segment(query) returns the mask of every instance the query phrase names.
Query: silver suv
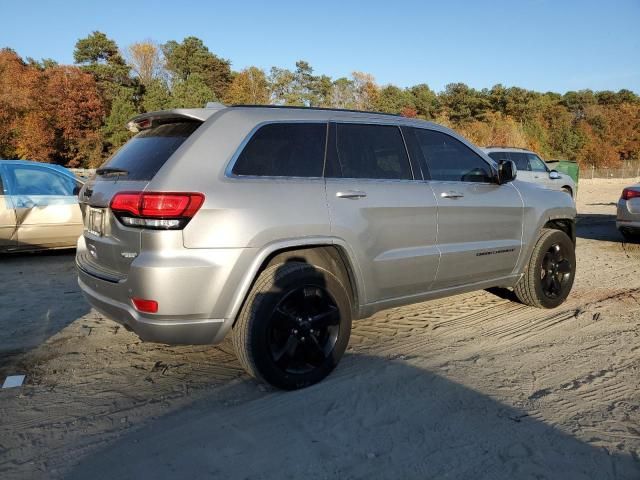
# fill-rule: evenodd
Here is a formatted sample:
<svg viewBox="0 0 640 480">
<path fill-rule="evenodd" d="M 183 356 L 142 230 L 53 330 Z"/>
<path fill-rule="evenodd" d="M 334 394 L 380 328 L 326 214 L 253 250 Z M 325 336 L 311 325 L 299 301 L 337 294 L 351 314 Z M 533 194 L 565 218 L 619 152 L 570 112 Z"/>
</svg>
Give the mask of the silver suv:
<svg viewBox="0 0 640 480">
<path fill-rule="evenodd" d="M 431 123 L 384 114 L 303 108 L 212 105 L 208 108 L 154 112 L 135 117 L 129 125 L 139 133 L 100 168 L 79 194 L 86 227 L 76 249 L 80 287 L 93 307 L 137 333 L 144 340 L 173 344 L 219 343 L 231 332 L 239 360 L 250 374 L 279 388 L 296 389 L 320 381 L 336 367 L 348 344 L 352 319 L 365 317 L 383 309 L 490 287 L 512 287 L 522 303 L 552 309 L 563 302 L 571 290 L 575 271 L 575 209 L 570 196 L 517 181 L 514 162 L 497 163 L 453 131 Z"/>
<path fill-rule="evenodd" d="M 514 161 L 518 170 L 518 179 L 524 181 L 536 183 L 550 189 L 562 191 L 574 197 L 577 189 L 574 180 L 568 175 L 549 168 L 547 164 L 534 152 L 525 149 L 513 147 L 494 147 L 492 146 L 481 149 L 491 158 L 497 162 L 509 160 Z"/>
</svg>

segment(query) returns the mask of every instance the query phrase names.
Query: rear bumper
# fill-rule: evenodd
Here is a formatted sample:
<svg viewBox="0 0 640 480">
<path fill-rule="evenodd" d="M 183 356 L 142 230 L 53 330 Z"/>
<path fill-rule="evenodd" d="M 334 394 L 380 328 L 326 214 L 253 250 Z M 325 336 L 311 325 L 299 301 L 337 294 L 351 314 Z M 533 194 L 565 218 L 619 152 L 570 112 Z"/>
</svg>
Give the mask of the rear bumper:
<svg viewBox="0 0 640 480">
<path fill-rule="evenodd" d="M 219 337 L 225 323 L 225 319 L 158 319 L 146 317 L 137 312 L 131 305 L 113 300 L 97 292 L 105 286 L 98 284 L 104 281 L 91 277 L 80 269 L 78 283 L 85 297 L 92 307 L 107 317 L 125 326 L 134 332 L 144 341 L 168 344 L 206 344 L 217 343 L 223 339 Z"/>
<path fill-rule="evenodd" d="M 640 221 L 621 221 L 617 220 L 616 222 L 616 226 L 618 230 L 623 230 L 628 231 L 631 233 L 640 233 Z"/>
<path fill-rule="evenodd" d="M 623 199 L 620 199 L 617 206 L 616 227 L 620 230 L 626 230 L 634 232 L 640 232 L 640 213 L 635 213 L 631 211 L 627 201 Z"/>
<path fill-rule="evenodd" d="M 99 269 L 87 260 L 88 254 L 84 237 L 79 237 L 76 254 L 79 286 L 91 306 L 109 318 L 129 328 L 146 341 L 170 344 L 209 344 L 221 342 L 233 324 L 233 316 L 229 313 L 235 291 L 232 271 L 238 270 L 238 259 L 243 249 L 204 250 L 177 248 L 168 248 L 159 252 L 150 251 L 142 252 L 132 261 L 126 274 L 109 270 L 103 266 Z M 131 301 L 134 297 L 157 301 L 158 313 L 144 313 L 135 309 Z"/>
</svg>

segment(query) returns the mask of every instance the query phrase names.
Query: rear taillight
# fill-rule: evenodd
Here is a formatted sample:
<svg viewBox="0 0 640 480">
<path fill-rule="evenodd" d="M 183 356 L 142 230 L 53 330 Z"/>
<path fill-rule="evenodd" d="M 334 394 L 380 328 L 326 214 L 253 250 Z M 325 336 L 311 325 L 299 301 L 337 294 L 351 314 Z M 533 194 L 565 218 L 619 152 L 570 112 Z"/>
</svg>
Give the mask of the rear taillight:
<svg viewBox="0 0 640 480">
<path fill-rule="evenodd" d="M 113 197 L 110 204 L 110 208 L 118 220 L 127 226 L 157 229 L 180 229 L 184 227 L 204 203 L 204 195 L 200 193 L 154 192 L 120 192 Z"/>
<path fill-rule="evenodd" d="M 630 188 L 625 188 L 622 193 L 622 197 L 621 198 L 625 200 L 629 200 L 633 198 L 640 198 L 640 190 L 638 190 Z"/>
</svg>

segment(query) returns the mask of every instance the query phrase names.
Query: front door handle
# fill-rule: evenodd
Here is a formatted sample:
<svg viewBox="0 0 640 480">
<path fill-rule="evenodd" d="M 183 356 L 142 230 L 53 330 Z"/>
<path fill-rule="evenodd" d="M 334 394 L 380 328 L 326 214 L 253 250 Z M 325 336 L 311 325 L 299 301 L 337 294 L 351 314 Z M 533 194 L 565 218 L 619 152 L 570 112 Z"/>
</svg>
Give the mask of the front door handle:
<svg viewBox="0 0 640 480">
<path fill-rule="evenodd" d="M 367 196 L 366 192 L 362 191 L 354 190 L 348 190 L 346 191 L 340 191 L 336 193 L 336 197 L 340 198 L 355 199 L 363 198 Z"/>
<path fill-rule="evenodd" d="M 442 192 L 440 196 L 442 197 L 440 198 L 461 198 L 465 196 L 462 193 L 453 191 L 449 191 L 447 192 Z"/>
</svg>

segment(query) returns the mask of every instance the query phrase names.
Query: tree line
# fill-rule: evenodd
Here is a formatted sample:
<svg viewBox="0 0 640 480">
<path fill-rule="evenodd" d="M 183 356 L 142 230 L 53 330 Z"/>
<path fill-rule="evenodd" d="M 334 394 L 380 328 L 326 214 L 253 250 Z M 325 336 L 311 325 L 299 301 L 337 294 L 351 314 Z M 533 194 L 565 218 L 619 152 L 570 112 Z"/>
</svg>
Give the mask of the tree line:
<svg viewBox="0 0 640 480">
<path fill-rule="evenodd" d="M 232 70 L 230 61 L 216 55 L 197 37 L 187 37 L 180 42 L 172 40 L 162 44 L 149 40 L 140 41 L 122 49 L 104 33 L 96 31 L 75 43 L 74 66 L 60 65 L 52 59 L 24 59 L 9 48 L 0 49 L 0 158 L 24 158 L 76 167 L 98 166 L 132 135 L 124 126 L 135 114 L 170 108 L 202 107 L 208 101 L 219 101 L 229 104 L 268 104 L 340 108 L 386 112 L 433 121 L 453 128 L 478 145 L 503 145 L 530 148 L 548 159 L 567 159 L 594 166 L 617 166 L 622 162 L 640 159 L 640 97 L 630 90 L 602 91 L 539 92 L 497 84 L 489 89 L 478 90 L 461 83 L 448 84 L 442 92 L 435 92 L 425 83 L 406 88 L 378 84 L 372 75 L 360 71 L 338 79 L 316 74 L 308 62 L 299 60 L 293 69 L 273 67 L 268 71 L 252 66 L 239 71 Z"/>
</svg>

